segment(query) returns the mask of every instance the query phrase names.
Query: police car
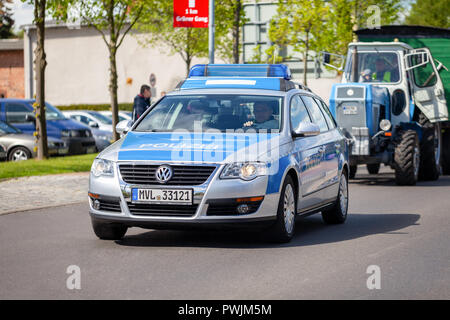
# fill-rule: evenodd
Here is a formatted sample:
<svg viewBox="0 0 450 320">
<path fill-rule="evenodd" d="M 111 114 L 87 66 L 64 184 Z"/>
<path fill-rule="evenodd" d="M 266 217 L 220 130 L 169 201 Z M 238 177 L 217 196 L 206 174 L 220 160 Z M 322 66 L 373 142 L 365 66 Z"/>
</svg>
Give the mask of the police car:
<svg viewBox="0 0 450 320">
<path fill-rule="evenodd" d="M 337 126 L 326 105 L 319 97 L 292 81 L 289 69 L 284 65 L 197 65 L 191 68 L 188 78 L 181 82 L 174 91 L 163 97 L 143 114 L 134 124 L 126 120 L 119 123 L 116 130 L 124 137 L 100 153 L 93 163 L 90 175 L 89 190 L 90 213 L 95 234 L 101 239 L 121 239 L 130 226 L 155 229 L 171 229 L 189 227 L 259 226 L 272 241 L 289 242 L 295 233 L 295 217 L 321 212 L 325 223 L 342 223 L 346 220 L 348 204 L 348 147 L 346 138 Z"/>
</svg>

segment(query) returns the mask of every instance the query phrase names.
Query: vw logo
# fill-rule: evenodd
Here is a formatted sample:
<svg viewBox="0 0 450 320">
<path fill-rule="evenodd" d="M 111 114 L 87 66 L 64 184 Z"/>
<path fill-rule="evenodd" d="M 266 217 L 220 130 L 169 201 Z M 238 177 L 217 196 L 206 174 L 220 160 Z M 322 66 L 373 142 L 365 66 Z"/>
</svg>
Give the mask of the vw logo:
<svg viewBox="0 0 450 320">
<path fill-rule="evenodd" d="M 166 183 L 167 182 L 171 179 L 173 172 L 171 167 L 166 165 L 161 165 L 163 166 L 158 167 L 156 171 L 155 176 L 158 182 L 162 183 Z"/>
</svg>

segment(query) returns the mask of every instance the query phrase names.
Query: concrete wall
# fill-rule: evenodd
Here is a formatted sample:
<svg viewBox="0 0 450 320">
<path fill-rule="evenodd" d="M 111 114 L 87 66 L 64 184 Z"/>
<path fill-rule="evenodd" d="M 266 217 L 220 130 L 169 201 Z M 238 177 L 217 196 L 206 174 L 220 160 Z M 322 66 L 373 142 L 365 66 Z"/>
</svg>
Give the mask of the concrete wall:
<svg viewBox="0 0 450 320">
<path fill-rule="evenodd" d="M 47 55 L 46 84 L 46 100 L 55 105 L 63 105 L 87 103 L 97 104 L 110 102 L 109 89 L 109 61 L 107 48 L 99 33 L 92 28 L 70 29 L 66 27 L 51 27 L 46 29 L 46 36 L 45 47 Z M 144 47 L 138 43 L 139 39 L 143 40 L 143 35 L 135 34 L 129 34 L 125 39 L 118 51 L 117 59 L 118 81 L 118 97 L 119 103 L 131 103 L 138 92 L 142 84 L 149 84 L 150 73 L 156 74 L 156 98 L 159 98 L 161 91 L 171 91 L 186 75 L 186 66 L 179 54 L 171 55 L 168 48 L 160 47 L 156 48 Z M 29 74 L 32 59 L 28 59 L 31 52 L 26 38 L 24 44 L 26 70 Z M 33 96 L 35 85 L 30 82 L 30 77 L 26 77 L 27 96 Z M 36 41 L 36 30 L 30 29 L 28 33 L 34 51 Z M 205 59 L 193 60 L 193 63 L 207 63 Z"/>
<path fill-rule="evenodd" d="M 24 85 L 24 57 L 23 50 L 0 50 L 0 96 L 2 93 L 5 97 L 12 98 L 22 98 L 25 96 Z"/>
</svg>

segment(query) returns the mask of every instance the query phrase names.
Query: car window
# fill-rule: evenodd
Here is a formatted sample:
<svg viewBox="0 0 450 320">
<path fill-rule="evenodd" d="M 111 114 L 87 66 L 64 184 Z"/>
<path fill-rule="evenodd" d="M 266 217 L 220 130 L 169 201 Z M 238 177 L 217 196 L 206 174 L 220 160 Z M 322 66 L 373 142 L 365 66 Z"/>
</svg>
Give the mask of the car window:
<svg viewBox="0 0 450 320">
<path fill-rule="evenodd" d="M 0 121 L 0 134 L 18 133 L 22 132 L 21 131 L 14 127 L 2 121 Z"/>
<path fill-rule="evenodd" d="M 290 112 L 291 126 L 293 131 L 297 131 L 301 123 L 311 123 L 311 119 L 305 106 L 304 103 L 298 95 L 297 95 L 292 98 L 290 108 Z"/>
<path fill-rule="evenodd" d="M 5 104 L 6 114 L 6 121 L 12 123 L 23 123 L 27 122 L 26 119 L 26 114 L 33 115 L 33 112 L 25 105 L 21 103 L 14 103 L 9 102 Z"/>
<path fill-rule="evenodd" d="M 87 117 L 82 115 L 71 115 L 70 117 L 75 120 L 79 122 L 81 122 L 87 125 L 88 125 L 91 120 Z"/>
<path fill-rule="evenodd" d="M 307 107 L 312 119 L 314 123 L 318 125 L 320 129 L 320 132 L 324 132 L 328 130 L 328 126 L 324 116 L 318 105 L 314 102 L 313 98 L 309 96 L 300 96 Z"/>
<path fill-rule="evenodd" d="M 329 128 L 333 130 L 336 126 L 334 119 L 327 105 L 322 101 L 318 99 L 314 98 L 314 99 L 319 106 L 324 115 L 325 118 Z"/>
<path fill-rule="evenodd" d="M 138 131 L 157 131 L 170 132 L 182 129 L 190 131 L 214 129 L 224 132 L 228 130 L 246 131 L 250 130 L 258 132 L 263 129 L 265 133 L 272 130 L 278 131 L 281 127 L 281 114 L 283 103 L 283 98 L 275 96 L 264 96 L 229 94 L 225 95 L 213 94 L 208 94 L 204 95 L 186 95 L 166 96 L 156 105 L 152 107 L 151 111 L 139 122 L 135 130 Z"/>
</svg>

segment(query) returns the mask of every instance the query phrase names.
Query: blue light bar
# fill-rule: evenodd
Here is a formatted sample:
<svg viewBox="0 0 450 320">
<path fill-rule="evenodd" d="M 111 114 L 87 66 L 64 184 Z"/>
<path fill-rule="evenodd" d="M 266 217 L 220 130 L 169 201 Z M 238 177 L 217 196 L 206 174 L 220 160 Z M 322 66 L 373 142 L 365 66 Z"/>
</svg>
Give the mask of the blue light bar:
<svg viewBox="0 0 450 320">
<path fill-rule="evenodd" d="M 287 80 L 291 80 L 291 74 L 289 69 L 286 65 L 280 64 L 214 64 L 210 65 L 204 64 L 199 64 L 192 67 L 187 78 L 198 77 L 266 77 L 283 78 Z"/>
</svg>

